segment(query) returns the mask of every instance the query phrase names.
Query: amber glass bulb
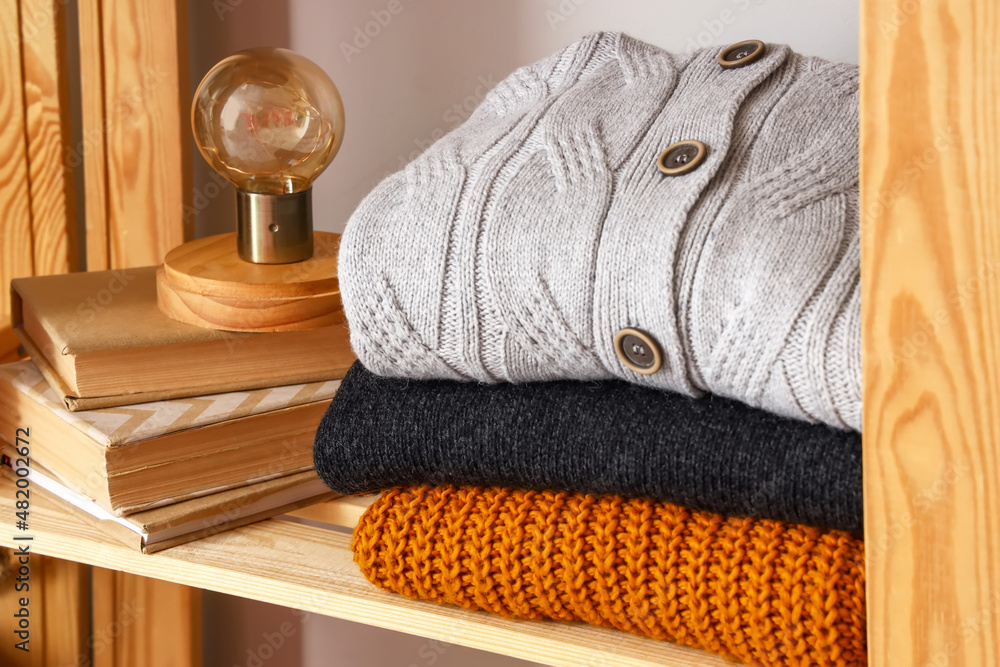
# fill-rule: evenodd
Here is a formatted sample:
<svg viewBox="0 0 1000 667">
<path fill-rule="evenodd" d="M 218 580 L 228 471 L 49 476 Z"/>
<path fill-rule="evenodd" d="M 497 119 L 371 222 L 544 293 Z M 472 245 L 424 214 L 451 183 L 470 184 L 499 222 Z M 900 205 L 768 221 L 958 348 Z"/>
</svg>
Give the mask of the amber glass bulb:
<svg viewBox="0 0 1000 667">
<path fill-rule="evenodd" d="M 327 74 L 312 61 L 292 51 L 279 48 L 255 48 L 239 52 L 221 61 L 207 73 L 197 89 L 192 106 L 192 126 L 197 145 L 210 165 L 239 189 L 251 193 L 271 195 L 298 193 L 307 190 L 335 156 L 342 142 L 344 130 L 344 109 L 338 90 Z"/>
</svg>

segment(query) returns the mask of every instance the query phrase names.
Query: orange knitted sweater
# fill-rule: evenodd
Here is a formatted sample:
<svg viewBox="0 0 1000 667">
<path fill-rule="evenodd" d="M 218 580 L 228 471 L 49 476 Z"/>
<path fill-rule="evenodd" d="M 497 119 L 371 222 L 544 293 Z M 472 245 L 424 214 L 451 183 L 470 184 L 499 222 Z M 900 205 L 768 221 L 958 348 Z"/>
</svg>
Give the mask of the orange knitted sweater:
<svg viewBox="0 0 1000 667">
<path fill-rule="evenodd" d="M 363 574 L 376 585 L 405 595 L 531 619 L 578 620 L 701 648 L 755 665 L 866 665 L 865 592 L 863 542 L 847 534 L 766 520 L 730 518 L 659 502 L 605 496 L 474 488 L 420 486 L 387 491 L 367 511 L 355 531 L 352 545 Z"/>
</svg>

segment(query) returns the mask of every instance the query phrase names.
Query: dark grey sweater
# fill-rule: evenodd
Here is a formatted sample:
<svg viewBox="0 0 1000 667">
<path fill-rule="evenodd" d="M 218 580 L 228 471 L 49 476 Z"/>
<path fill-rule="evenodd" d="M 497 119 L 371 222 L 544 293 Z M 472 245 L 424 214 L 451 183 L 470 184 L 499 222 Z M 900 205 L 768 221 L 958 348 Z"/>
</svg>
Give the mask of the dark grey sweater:
<svg viewBox="0 0 1000 667">
<path fill-rule="evenodd" d="M 395 486 L 427 483 L 507 487 L 646 497 L 722 514 L 766 518 L 862 533 L 861 437 L 856 433 L 784 418 L 737 402 L 712 396 L 697 399 L 621 381 L 532 383 L 487 385 L 443 380 L 417 381 L 378 377 L 356 363 L 346 376 L 317 432 L 314 454 L 317 472 L 333 490 L 346 494 L 369 492 Z"/>
</svg>

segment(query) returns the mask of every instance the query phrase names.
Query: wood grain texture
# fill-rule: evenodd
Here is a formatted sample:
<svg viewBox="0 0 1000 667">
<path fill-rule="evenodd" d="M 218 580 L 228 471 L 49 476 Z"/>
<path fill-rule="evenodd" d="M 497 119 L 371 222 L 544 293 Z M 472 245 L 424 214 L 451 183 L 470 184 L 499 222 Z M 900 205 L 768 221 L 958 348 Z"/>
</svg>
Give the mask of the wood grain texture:
<svg viewBox="0 0 1000 667">
<path fill-rule="evenodd" d="M 138 664 L 147 667 L 196 667 L 202 665 L 201 624 L 201 590 L 104 568 L 94 567 L 92 586 L 94 593 L 93 629 L 93 667 L 131 667 Z"/>
<path fill-rule="evenodd" d="M 16 585 L 24 585 L 24 581 L 18 582 L 20 564 L 14 551 L 1 550 L 0 558 L 0 607 L 4 612 L 0 624 L 0 631 L 7 640 L 0 642 L 0 664 L 13 667 L 61 667 L 80 664 L 80 660 L 86 660 L 91 655 L 87 643 L 90 629 L 89 580 L 91 567 L 74 562 L 57 559 L 32 553 L 28 558 L 27 590 L 17 590 Z M 14 639 L 17 622 L 13 615 L 20 607 L 19 601 L 22 597 L 28 600 L 29 637 L 28 652 L 16 649 L 14 645 L 20 638 Z"/>
<path fill-rule="evenodd" d="M 107 146 L 105 125 L 104 88 L 104 53 L 102 37 L 102 0 L 78 0 L 78 13 L 80 57 L 82 139 L 71 156 L 72 164 L 82 163 L 86 190 L 84 204 L 87 270 L 93 271 L 110 269 L 108 229 L 107 174 Z"/>
<path fill-rule="evenodd" d="M 370 505 L 380 497 L 380 493 L 357 496 L 343 496 L 327 501 L 315 503 L 287 513 L 288 516 L 324 524 L 352 529 L 359 523 L 361 518 Z"/>
<path fill-rule="evenodd" d="M 201 327 L 234 331 L 258 332 L 300 330 L 341 324 L 347 321 L 340 298 L 336 252 L 317 253 L 309 260 L 286 264 L 257 264 L 240 259 L 237 247 L 237 234 L 229 233 L 190 241 L 169 251 L 157 273 L 157 300 L 160 311 L 176 320 Z M 340 234 L 315 231 L 315 248 L 339 247 Z"/>
<path fill-rule="evenodd" d="M 43 560 L 42 577 L 36 590 L 41 592 L 41 606 L 35 609 L 42 622 L 40 637 L 44 645 L 44 664 L 48 667 L 61 667 L 78 664 L 80 659 L 90 655 L 90 650 L 87 644 L 91 630 L 90 588 L 90 567 L 76 562 L 51 558 L 33 559 L 33 565 Z"/>
<path fill-rule="evenodd" d="M 20 0 L 25 127 L 28 157 L 34 262 L 34 275 L 42 275 L 71 272 L 77 269 L 77 232 L 74 181 L 74 170 L 64 162 L 71 151 L 71 112 L 67 69 L 65 0 Z"/>
<path fill-rule="evenodd" d="M 0 326 L 0 364 L 10 363 L 21 358 L 20 350 L 21 350 L 20 342 L 9 323 L 3 322 Z"/>
<path fill-rule="evenodd" d="M 861 15 L 861 153 L 865 491 L 870 664 L 876 667 L 942 666 L 981 667 L 1000 664 L 1000 329 L 1000 43 L 1000 6 L 993 0 L 946 3 L 914 0 L 864 0 Z"/>
<path fill-rule="evenodd" d="M 559 666 L 618 667 L 640 666 L 723 667 L 733 663 L 698 650 L 584 624 L 517 620 L 399 596 L 375 588 L 363 578 L 354 562 L 347 533 L 277 518 L 218 534 L 153 555 L 144 555 L 113 543 L 100 541 L 94 532 L 56 505 L 39 498 L 31 507 L 36 552 L 286 606 Z M 0 514 L 12 511 L 11 482 L 0 479 Z M 9 533 L 0 532 L 0 546 L 12 543 Z M 162 623 L 169 616 L 158 609 L 156 616 Z"/>
<path fill-rule="evenodd" d="M 27 152 L 25 140 L 25 115 L 23 91 L 19 9 L 18 0 L 0 0 L 0 76 L 0 173 L 0 288 L 0 329 L 9 324 L 10 300 L 8 285 L 12 278 L 33 275 L 34 269 L 29 191 Z M 8 334 L 0 337 L 0 358 L 7 358 L 13 355 L 17 347 L 16 341 Z"/>
<path fill-rule="evenodd" d="M 326 295 L 319 295 L 290 299 L 274 299 L 214 297 L 181 289 L 164 277 L 164 273 L 161 269 L 157 274 L 157 297 L 159 309 L 168 316 L 178 321 L 209 329 L 245 332 L 269 332 L 301 330 L 332 326 L 346 322 L 346 316 L 341 306 L 339 291 Z"/>
<path fill-rule="evenodd" d="M 79 148 L 86 184 L 87 263 L 89 271 L 159 264 L 167 252 L 193 234 L 185 225 L 185 208 L 191 193 L 190 134 L 188 115 L 187 5 L 185 0 L 138 2 L 131 0 L 79 0 L 83 142 Z M 95 639 L 100 620 L 114 625 L 115 616 L 125 613 L 126 596 L 131 596 L 151 610 L 133 623 L 99 655 L 95 646 L 95 665 L 199 665 L 201 660 L 200 591 L 167 583 L 140 580 L 123 573 L 97 574 L 95 581 L 114 584 L 94 587 Z"/>
<path fill-rule="evenodd" d="M 285 264 L 258 264 L 242 260 L 238 253 L 236 233 L 221 234 L 195 240 L 173 249 L 167 255 L 163 265 L 168 277 L 182 289 L 219 297 L 275 299 L 322 295 L 340 291 L 337 276 L 337 251 L 340 241 L 340 234 L 325 232 L 314 232 L 314 246 L 318 249 L 332 247 L 333 252 L 317 253 L 308 260 Z"/>
<path fill-rule="evenodd" d="M 71 141 L 66 54 L 64 3 L 53 0 L 0 0 L 0 24 L 5 32 L 0 42 L 0 175 L 0 311 L 6 320 L 10 311 L 8 284 L 13 277 L 68 272 L 77 268 L 76 222 L 72 170 L 64 168 L 63 156 Z M 86 643 L 90 628 L 89 566 L 32 554 L 27 562 L 30 572 L 26 589 L 16 590 L 13 574 L 0 585 L 0 608 L 8 611 L 0 625 L 6 638 L 0 649 L 0 663 L 50 667 L 75 664 L 90 655 Z M 14 649 L 14 612 L 23 596 L 29 603 L 31 630 L 28 653 Z M 7 323 L 0 327 L 0 362 L 17 357 L 18 343 Z"/>
<path fill-rule="evenodd" d="M 155 2 L 136 2 L 132 0 L 100 0 L 100 47 L 102 51 L 103 115 L 106 213 L 109 269 L 159 264 L 168 251 L 191 237 L 192 230 L 185 227 L 185 205 L 190 199 L 191 185 L 189 99 L 189 78 L 187 54 L 186 0 L 162 0 Z"/>
</svg>

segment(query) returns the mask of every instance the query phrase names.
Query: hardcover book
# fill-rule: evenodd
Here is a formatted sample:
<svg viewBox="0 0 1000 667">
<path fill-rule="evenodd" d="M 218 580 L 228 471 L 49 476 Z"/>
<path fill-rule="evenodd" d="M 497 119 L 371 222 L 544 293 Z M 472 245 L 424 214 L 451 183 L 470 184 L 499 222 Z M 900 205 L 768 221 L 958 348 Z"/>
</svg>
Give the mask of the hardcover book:
<svg viewBox="0 0 1000 667">
<path fill-rule="evenodd" d="M 121 517 L 115 516 L 89 499 L 64 486 L 50 472 L 33 462 L 26 466 L 17 464 L 18 457 L 8 449 L 0 457 L 0 461 L 5 467 L 2 474 L 13 476 L 18 467 L 26 467 L 33 499 L 40 495 L 48 501 L 69 508 L 74 515 L 111 538 L 144 553 L 151 553 L 299 509 L 337 496 L 310 470 Z"/>
<path fill-rule="evenodd" d="M 13 328 L 26 349 L 71 411 L 238 390 L 343 378 L 354 359 L 346 323 L 304 330 L 258 333 L 229 332 L 199 327 L 175 321 L 158 310 L 156 293 L 156 267 L 17 278 L 11 282 Z"/>
<path fill-rule="evenodd" d="M 17 427 L 30 427 L 32 435 L 31 458 L 49 470 L 61 483 L 118 516 L 312 469 L 312 444 L 320 421 L 341 381 L 321 382 L 71 412 L 30 360 L 0 366 L 0 438 L 13 442 Z"/>
</svg>

